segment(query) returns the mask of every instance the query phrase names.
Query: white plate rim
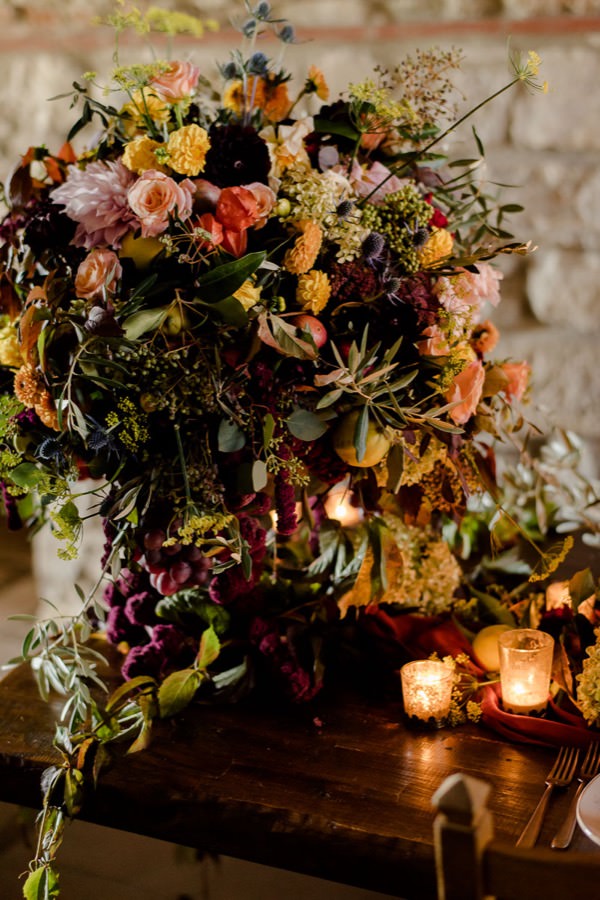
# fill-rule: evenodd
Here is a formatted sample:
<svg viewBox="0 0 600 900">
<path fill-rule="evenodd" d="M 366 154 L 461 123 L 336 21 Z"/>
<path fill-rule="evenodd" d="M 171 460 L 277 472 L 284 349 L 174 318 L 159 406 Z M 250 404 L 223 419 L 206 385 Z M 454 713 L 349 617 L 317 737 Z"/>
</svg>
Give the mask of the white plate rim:
<svg viewBox="0 0 600 900">
<path fill-rule="evenodd" d="M 576 811 L 577 822 L 584 834 L 592 840 L 596 844 L 600 845 L 600 812 L 598 818 L 599 825 L 597 830 L 592 827 L 586 819 L 582 811 L 582 804 L 586 796 L 595 793 L 600 794 L 600 774 L 594 777 L 582 790 L 578 799 Z M 598 804 L 600 808 L 600 795 L 599 798 Z"/>
</svg>

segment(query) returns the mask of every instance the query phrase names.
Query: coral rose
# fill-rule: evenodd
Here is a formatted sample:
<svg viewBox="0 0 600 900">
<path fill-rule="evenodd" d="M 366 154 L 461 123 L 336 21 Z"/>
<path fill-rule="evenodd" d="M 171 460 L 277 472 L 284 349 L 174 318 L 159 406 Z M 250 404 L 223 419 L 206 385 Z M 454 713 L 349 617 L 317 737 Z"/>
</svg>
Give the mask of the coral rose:
<svg viewBox="0 0 600 900">
<path fill-rule="evenodd" d="M 122 267 L 117 256 L 111 249 L 94 249 L 79 265 L 75 279 L 75 289 L 79 298 L 88 299 L 101 299 L 107 293 L 114 293 L 118 281 L 122 274 Z"/>
<path fill-rule="evenodd" d="M 155 237 L 165 231 L 169 223 L 169 216 L 176 215 L 183 221 L 190 217 L 195 190 L 193 182 L 188 179 L 178 183 L 168 176 L 155 170 L 147 170 L 129 190 L 128 195 L 129 206 L 141 221 L 142 237 Z"/>
<path fill-rule="evenodd" d="M 531 372 L 530 366 L 525 362 L 506 362 L 501 365 L 502 371 L 509 381 L 504 388 L 505 395 L 511 400 L 521 401 L 528 385 Z"/>
<path fill-rule="evenodd" d="M 251 192 L 256 202 L 258 217 L 254 224 L 255 229 L 261 228 L 265 225 L 270 214 L 276 202 L 277 197 L 275 193 L 271 188 L 264 184 L 259 182 L 255 182 L 242 186 Z"/>
<path fill-rule="evenodd" d="M 245 187 L 226 187 L 221 192 L 216 207 L 216 217 L 226 230 L 242 232 L 255 223 L 259 216 L 258 205 L 253 193 Z"/>
<path fill-rule="evenodd" d="M 168 70 L 152 77 L 151 84 L 156 94 L 163 100 L 170 103 L 176 103 L 190 96 L 193 92 L 197 84 L 200 72 L 198 67 L 189 62 L 172 61 Z"/>
<path fill-rule="evenodd" d="M 194 221 L 194 226 L 203 230 L 210 235 L 210 239 L 199 237 L 197 242 L 200 249 L 213 249 L 223 242 L 223 227 L 216 219 L 213 214 L 208 212 L 202 214 L 198 219 Z"/>
<path fill-rule="evenodd" d="M 475 360 L 468 365 L 455 377 L 451 386 L 445 394 L 447 402 L 456 404 L 448 413 L 455 423 L 459 425 L 465 424 L 473 414 L 481 397 L 485 374 L 484 368 L 480 360 Z"/>
</svg>

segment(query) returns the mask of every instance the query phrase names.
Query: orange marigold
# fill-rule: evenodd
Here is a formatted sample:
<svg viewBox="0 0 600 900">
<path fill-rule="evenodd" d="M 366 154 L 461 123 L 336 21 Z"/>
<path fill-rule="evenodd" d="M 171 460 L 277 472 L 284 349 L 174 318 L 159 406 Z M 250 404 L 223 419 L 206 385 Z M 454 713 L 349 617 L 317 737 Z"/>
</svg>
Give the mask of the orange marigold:
<svg viewBox="0 0 600 900">
<path fill-rule="evenodd" d="M 308 220 L 301 220 L 295 224 L 300 233 L 292 247 L 285 252 L 283 267 L 292 274 L 300 275 L 309 271 L 314 265 L 322 244 L 322 230 L 318 223 Z"/>
</svg>

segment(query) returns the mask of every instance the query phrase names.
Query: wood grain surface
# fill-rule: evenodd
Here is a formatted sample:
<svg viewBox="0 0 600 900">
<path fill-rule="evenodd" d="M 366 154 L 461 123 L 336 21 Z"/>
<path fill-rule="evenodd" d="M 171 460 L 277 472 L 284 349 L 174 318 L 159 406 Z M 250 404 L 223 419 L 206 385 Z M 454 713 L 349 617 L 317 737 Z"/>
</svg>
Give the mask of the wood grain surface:
<svg viewBox="0 0 600 900">
<path fill-rule="evenodd" d="M 416 731 L 403 724 L 400 696 L 377 697 L 356 690 L 324 694 L 308 706 L 296 707 L 251 699 L 232 706 L 193 705 L 175 721 L 158 722 L 150 749 L 127 758 L 117 756 L 95 790 L 89 789 L 81 817 L 93 822 L 223 854 L 417 900 L 435 897 L 431 795 L 446 776 L 457 770 L 492 781 L 491 807 L 496 821 L 496 837 L 514 843 L 541 794 L 545 775 L 554 760 L 554 750 L 508 743 L 484 727 L 471 725 L 436 731 Z M 42 770 L 57 757 L 51 745 L 55 720 L 61 708 L 60 698 L 48 704 L 40 699 L 29 668 L 22 665 L 0 682 L 0 800 L 36 807 L 41 802 L 39 783 Z M 548 844 L 567 809 L 570 791 L 556 791 L 539 843 Z M 600 852 L 580 831 L 573 842 L 574 849 Z"/>
</svg>

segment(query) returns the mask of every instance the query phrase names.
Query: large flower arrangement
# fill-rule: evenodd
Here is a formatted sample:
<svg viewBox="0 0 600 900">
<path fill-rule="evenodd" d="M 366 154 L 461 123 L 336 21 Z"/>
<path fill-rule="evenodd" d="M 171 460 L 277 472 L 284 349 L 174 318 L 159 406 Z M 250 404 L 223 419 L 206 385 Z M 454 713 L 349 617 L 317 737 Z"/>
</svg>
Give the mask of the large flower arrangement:
<svg viewBox="0 0 600 900">
<path fill-rule="evenodd" d="M 461 62 L 456 52 L 427 51 L 351 87 L 331 102 L 323 73 L 313 66 L 294 97 L 287 72 L 255 47 L 264 30 L 291 44 L 294 30 L 263 2 L 252 8 L 242 26 L 245 46 L 221 67 L 222 85 L 211 85 L 192 62 L 179 60 L 116 68 L 111 103 L 95 99 L 93 87 L 73 86 L 82 113 L 59 152 L 32 147 L 23 158 L 7 187 L 8 212 L 2 223 L 0 360 L 3 373 L 1 474 L 9 524 L 49 519 L 66 557 L 75 554 L 84 521 L 75 500 L 85 489 L 106 532 L 103 596 L 84 598 L 81 615 L 64 625 L 56 616 L 37 624 L 25 639 L 24 657 L 35 656 L 40 688 L 66 691 L 67 759 L 84 736 L 102 742 L 130 733 L 144 746 L 153 714 L 173 715 L 199 692 L 234 697 L 257 682 L 302 701 L 311 698 L 376 608 L 436 614 L 494 598 L 470 588 L 472 571 L 482 572 L 483 538 L 508 546 L 529 529 L 526 514 L 501 517 L 493 441 L 524 428 L 520 408 L 530 374 L 526 363 L 490 360 L 499 332 L 485 316 L 499 301 L 500 273 L 489 262 L 500 253 L 528 252 L 505 231 L 505 216 L 519 208 L 486 195 L 473 158 L 452 164 L 443 155 L 444 139 L 453 126 L 448 75 Z M 120 651 L 125 685 L 111 701 L 112 733 L 94 728 L 100 714 L 88 684 L 97 680 L 95 649 L 82 643 L 94 628 Z M 112 24 L 199 30 L 196 19 L 154 12 L 117 15 Z M 538 58 L 531 53 L 502 91 L 519 84 L 537 88 Z M 100 128 L 87 148 L 76 152 L 71 141 L 91 121 Z M 561 547 L 541 556 L 541 578 L 551 570 L 565 549 Z M 45 858 L 30 877 L 55 878 Z M 71 781 L 69 811 L 78 808 Z"/>
</svg>

